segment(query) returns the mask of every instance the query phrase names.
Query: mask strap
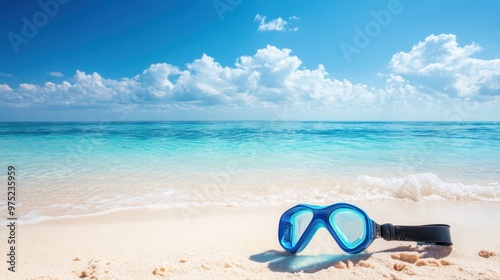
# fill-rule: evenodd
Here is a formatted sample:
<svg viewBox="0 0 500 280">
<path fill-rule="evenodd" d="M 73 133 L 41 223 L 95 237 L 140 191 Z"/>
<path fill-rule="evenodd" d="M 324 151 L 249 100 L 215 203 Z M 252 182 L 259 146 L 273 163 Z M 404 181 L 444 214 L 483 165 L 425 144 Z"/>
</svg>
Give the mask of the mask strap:
<svg viewBox="0 0 500 280">
<path fill-rule="evenodd" d="M 450 232 L 450 226 L 445 224 L 435 224 L 415 226 L 405 226 L 388 224 L 379 225 L 375 223 L 376 236 L 384 239 L 388 241 L 394 240 L 405 241 L 412 241 L 429 243 L 433 243 L 437 245 L 451 246 L 452 244 Z"/>
</svg>

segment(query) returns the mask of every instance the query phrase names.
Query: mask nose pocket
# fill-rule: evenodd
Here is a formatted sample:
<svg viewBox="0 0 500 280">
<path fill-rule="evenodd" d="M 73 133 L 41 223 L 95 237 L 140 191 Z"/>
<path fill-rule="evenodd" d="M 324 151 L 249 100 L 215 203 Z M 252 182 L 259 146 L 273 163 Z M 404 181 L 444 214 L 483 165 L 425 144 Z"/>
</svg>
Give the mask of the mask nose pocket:
<svg viewBox="0 0 500 280">
<path fill-rule="evenodd" d="M 342 244 L 349 249 L 353 249 L 360 245 L 366 238 L 367 226 L 367 222 L 365 216 L 361 213 L 352 209 L 346 208 L 341 208 L 336 210 L 331 213 L 329 219 L 329 223 L 332 228 Z"/>
</svg>

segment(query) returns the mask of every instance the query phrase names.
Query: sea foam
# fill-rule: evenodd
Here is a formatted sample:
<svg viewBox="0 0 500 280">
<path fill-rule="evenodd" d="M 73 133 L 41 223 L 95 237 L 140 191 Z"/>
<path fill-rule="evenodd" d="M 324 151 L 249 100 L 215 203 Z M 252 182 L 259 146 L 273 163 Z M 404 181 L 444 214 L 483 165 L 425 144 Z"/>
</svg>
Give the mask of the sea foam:
<svg viewBox="0 0 500 280">
<path fill-rule="evenodd" d="M 500 185 L 497 181 L 484 184 L 466 184 L 459 182 L 451 182 L 443 180 L 433 173 L 417 173 L 411 175 L 396 177 L 379 177 L 364 175 L 353 178 L 325 181 L 321 184 L 289 184 L 269 179 L 273 184 L 256 188 L 245 188 L 236 185 L 235 181 L 210 193 L 211 189 L 198 188 L 178 189 L 170 188 L 140 195 L 132 196 L 125 194 L 119 194 L 93 197 L 73 203 L 53 204 L 43 208 L 30 211 L 19 218 L 21 223 L 35 223 L 48 220 L 80 217 L 133 209 L 158 209 L 190 207 L 197 211 L 201 211 L 206 207 L 214 206 L 231 207 L 249 207 L 247 206 L 297 204 L 301 203 L 325 205 L 343 201 L 352 202 L 393 200 L 394 201 L 467 201 L 500 202 Z"/>
</svg>

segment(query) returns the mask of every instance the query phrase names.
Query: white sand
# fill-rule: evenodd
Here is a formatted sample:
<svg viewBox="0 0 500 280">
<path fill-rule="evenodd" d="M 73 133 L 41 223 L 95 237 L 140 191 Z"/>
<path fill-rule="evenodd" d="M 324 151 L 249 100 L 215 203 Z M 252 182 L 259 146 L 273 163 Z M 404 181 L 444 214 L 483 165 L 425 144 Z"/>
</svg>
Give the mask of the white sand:
<svg viewBox="0 0 500 280">
<path fill-rule="evenodd" d="M 277 223 L 280 216 L 289 206 L 236 208 L 224 207 L 194 207 L 157 210 L 127 210 L 96 216 L 68 219 L 18 226 L 17 273 L 8 272 L 5 261 L 1 266 L 0 279 L 285 279 L 289 278 L 342 279 L 500 279 L 500 203 L 462 202 L 365 202 L 355 204 L 363 208 L 372 219 L 380 223 L 390 222 L 399 224 L 449 223 L 451 227 L 454 245 L 450 247 L 428 246 L 418 246 L 411 242 L 389 242 L 377 239 L 366 252 L 358 255 L 344 255 L 325 230 L 320 230 L 307 248 L 300 254 L 295 256 L 284 253 L 277 241 Z M 1 240 L 0 249 L 3 254 L 7 252 L 6 242 L 7 230 L 4 226 L 0 231 Z"/>
</svg>

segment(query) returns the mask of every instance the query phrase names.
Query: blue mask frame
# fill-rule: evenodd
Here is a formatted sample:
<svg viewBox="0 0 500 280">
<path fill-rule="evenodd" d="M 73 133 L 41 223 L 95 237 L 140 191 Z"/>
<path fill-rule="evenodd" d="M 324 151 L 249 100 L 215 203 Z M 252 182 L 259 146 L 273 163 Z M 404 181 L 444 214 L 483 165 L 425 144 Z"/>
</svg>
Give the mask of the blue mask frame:
<svg viewBox="0 0 500 280">
<path fill-rule="evenodd" d="M 375 239 L 380 238 L 387 240 L 416 241 L 448 246 L 452 245 L 450 234 L 450 226 L 443 224 L 437 224 L 417 226 L 395 226 L 391 224 L 380 225 L 375 222 L 361 209 L 353 205 L 346 203 L 338 203 L 327 206 L 319 206 L 303 204 L 297 205 L 286 211 L 280 218 L 278 233 L 279 244 L 287 251 L 294 254 L 301 252 L 308 244 L 318 229 L 323 227 L 326 228 L 343 251 L 350 254 L 356 254 L 361 252 L 368 248 Z"/>
</svg>

